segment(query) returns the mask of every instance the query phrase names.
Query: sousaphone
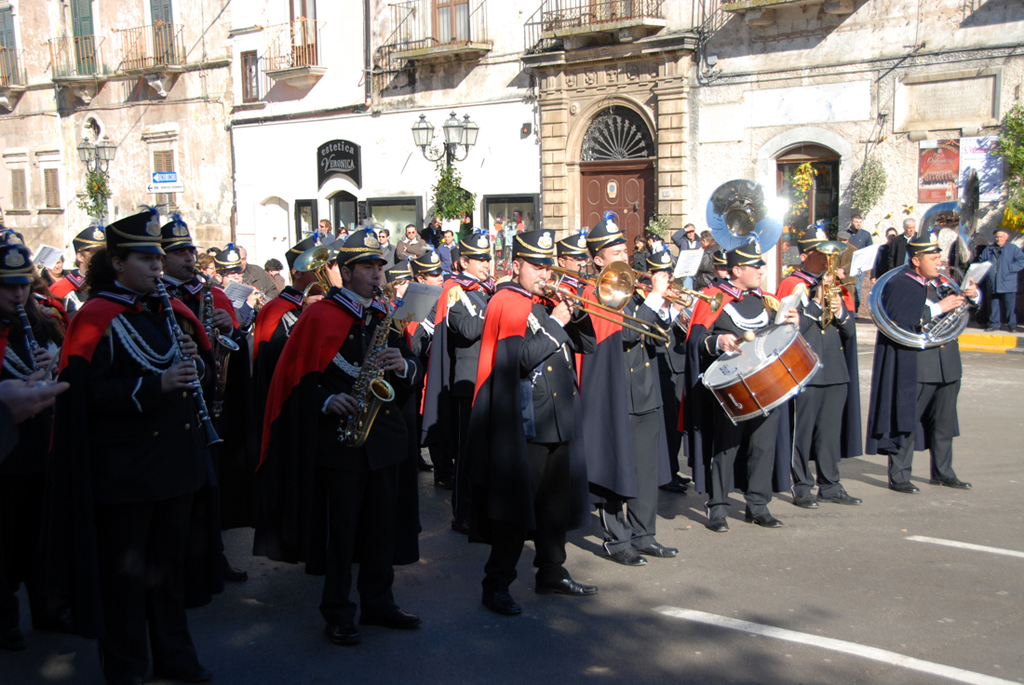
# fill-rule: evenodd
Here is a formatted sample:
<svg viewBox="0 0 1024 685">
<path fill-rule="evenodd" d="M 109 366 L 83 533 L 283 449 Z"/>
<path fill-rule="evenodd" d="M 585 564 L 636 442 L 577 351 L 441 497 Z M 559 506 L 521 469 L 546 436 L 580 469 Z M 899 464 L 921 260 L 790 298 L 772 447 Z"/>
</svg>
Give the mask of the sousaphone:
<svg viewBox="0 0 1024 685">
<path fill-rule="evenodd" d="M 763 186 L 751 180 L 735 179 L 720 185 L 712 194 L 706 208 L 706 222 L 717 243 L 726 251 L 734 249 L 756 240 L 762 253 L 771 249 L 781 238 L 783 230 L 783 215 L 780 204 L 773 198 L 766 198 Z"/>
</svg>

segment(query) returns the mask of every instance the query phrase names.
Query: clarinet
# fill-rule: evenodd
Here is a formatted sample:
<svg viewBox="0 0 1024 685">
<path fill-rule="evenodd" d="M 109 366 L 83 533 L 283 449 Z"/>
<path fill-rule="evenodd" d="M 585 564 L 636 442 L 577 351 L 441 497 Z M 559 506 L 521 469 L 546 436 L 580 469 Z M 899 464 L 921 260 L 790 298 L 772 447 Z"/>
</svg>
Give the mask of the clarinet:
<svg viewBox="0 0 1024 685">
<path fill-rule="evenodd" d="M 206 439 L 208 447 L 219 443 L 223 441 L 217 434 L 207 408 L 200 380 L 198 378 L 190 383 L 197 416 Z M 168 327 L 172 337 L 172 343 L 175 347 L 175 359 L 173 365 L 190 360 L 183 352 L 178 338 L 184 335 L 176 320 L 171 302 L 163 283 L 158 280 L 157 285 L 157 290 L 162 300 L 168 320 Z"/>
<path fill-rule="evenodd" d="M 30 354 L 32 358 L 31 365 L 33 372 L 40 370 L 36 358 L 36 354 L 40 348 L 39 344 L 35 338 L 32 328 L 23 305 L 19 303 L 16 306 L 18 315 L 20 319 L 28 345 Z"/>
</svg>

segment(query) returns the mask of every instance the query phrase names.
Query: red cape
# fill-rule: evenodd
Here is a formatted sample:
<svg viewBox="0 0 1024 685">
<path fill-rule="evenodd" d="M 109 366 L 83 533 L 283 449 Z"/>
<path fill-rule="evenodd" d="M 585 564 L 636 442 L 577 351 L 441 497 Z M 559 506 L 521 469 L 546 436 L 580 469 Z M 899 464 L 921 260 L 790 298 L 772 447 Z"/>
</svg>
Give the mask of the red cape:
<svg viewBox="0 0 1024 685">
<path fill-rule="evenodd" d="M 261 308 L 256 318 L 255 326 L 253 356 L 254 360 L 259 353 L 259 348 L 262 343 L 267 342 L 271 339 L 285 313 L 302 308 L 287 298 L 276 297 Z M 230 313 L 235 317 L 233 306 Z"/>
<path fill-rule="evenodd" d="M 60 371 L 65 369 L 71 356 L 78 356 L 90 362 L 96 347 L 109 327 L 112 320 L 120 314 L 130 311 L 142 311 L 141 305 L 118 302 L 99 295 L 88 300 L 71 321 L 61 352 Z M 171 302 L 174 312 L 193 324 L 195 330 L 194 339 L 202 352 L 210 350 L 210 344 L 203 327 L 184 303 L 172 298 Z"/>
<path fill-rule="evenodd" d="M 509 288 L 502 288 L 489 300 L 481 342 L 474 396 L 474 404 L 483 384 L 490 378 L 493 371 L 498 345 L 502 339 L 514 337 L 524 337 L 528 318 L 534 302 L 532 297 L 524 297 L 521 293 Z M 505 398 L 509 401 L 515 401 L 515 398 Z"/>
<path fill-rule="evenodd" d="M 802 283 L 806 285 L 808 289 L 808 294 L 815 283 L 810 283 L 796 272 L 795 272 L 781 282 L 777 291 L 775 297 L 780 300 L 792 294 L 795 289 L 797 284 Z M 853 312 L 855 303 L 852 295 L 845 286 L 840 285 L 841 290 L 844 303 L 848 311 Z"/>
<path fill-rule="evenodd" d="M 687 333 L 687 341 L 695 326 L 702 326 L 709 331 L 727 304 L 731 303 L 734 299 L 732 296 L 718 288 L 716 285 L 710 285 L 700 291 L 701 293 L 714 296 L 717 292 L 722 292 L 723 298 L 722 304 L 717 311 L 712 312 L 710 306 L 706 301 L 699 299 L 696 304 L 692 313 Z"/>
<path fill-rule="evenodd" d="M 80 277 L 77 283 L 72 278 L 73 274 L 67 274 L 50 287 L 50 291 L 58 298 L 63 299 L 73 291 L 77 291 L 85 280 Z"/>
<path fill-rule="evenodd" d="M 325 298 L 307 307 L 293 328 L 283 350 L 270 387 L 264 419 L 260 456 L 260 467 L 266 460 L 268 455 L 272 425 L 280 414 L 282 408 L 294 389 L 308 373 L 324 371 L 340 349 L 355 319 L 353 315 L 329 298 Z"/>
</svg>

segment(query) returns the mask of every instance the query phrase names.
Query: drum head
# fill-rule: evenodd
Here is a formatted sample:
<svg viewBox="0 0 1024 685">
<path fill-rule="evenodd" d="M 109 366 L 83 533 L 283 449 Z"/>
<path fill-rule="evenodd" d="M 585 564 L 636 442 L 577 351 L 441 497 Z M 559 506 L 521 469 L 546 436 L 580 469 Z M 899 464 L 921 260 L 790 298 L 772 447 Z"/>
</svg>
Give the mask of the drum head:
<svg viewBox="0 0 1024 685">
<path fill-rule="evenodd" d="M 706 386 L 712 389 L 733 383 L 739 379 L 747 377 L 772 361 L 791 343 L 798 333 L 797 328 L 791 324 L 782 324 L 777 326 L 769 326 L 758 331 L 754 340 L 742 342 L 739 347 L 742 354 L 723 356 L 714 362 L 703 374 L 703 381 Z"/>
</svg>

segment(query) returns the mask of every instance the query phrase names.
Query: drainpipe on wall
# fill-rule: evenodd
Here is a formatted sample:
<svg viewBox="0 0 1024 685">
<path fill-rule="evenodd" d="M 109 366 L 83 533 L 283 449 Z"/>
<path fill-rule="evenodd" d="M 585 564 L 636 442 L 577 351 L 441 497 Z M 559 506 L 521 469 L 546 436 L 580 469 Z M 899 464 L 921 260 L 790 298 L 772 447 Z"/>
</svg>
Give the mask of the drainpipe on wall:
<svg viewBox="0 0 1024 685">
<path fill-rule="evenodd" d="M 364 34 L 363 38 L 364 42 L 363 50 L 364 54 L 364 81 L 366 110 L 369 111 L 372 105 L 371 48 L 371 30 L 370 26 L 371 6 L 371 0 L 363 0 L 364 22 Z"/>
</svg>

